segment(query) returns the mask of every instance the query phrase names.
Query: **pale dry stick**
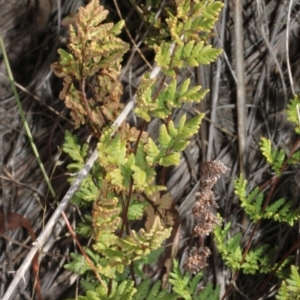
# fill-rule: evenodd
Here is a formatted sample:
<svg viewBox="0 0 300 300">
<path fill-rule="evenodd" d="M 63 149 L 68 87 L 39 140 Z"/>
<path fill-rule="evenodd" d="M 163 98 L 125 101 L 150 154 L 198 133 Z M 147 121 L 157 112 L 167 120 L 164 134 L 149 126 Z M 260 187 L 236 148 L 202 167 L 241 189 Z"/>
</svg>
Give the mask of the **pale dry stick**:
<svg viewBox="0 0 300 300">
<path fill-rule="evenodd" d="M 58 18 L 57 25 L 57 35 L 59 35 L 61 27 L 61 18 L 62 20 L 61 15 L 62 15 L 61 8 L 61 0 L 57 0 L 56 3 L 57 1 L 57 20 Z"/>
<path fill-rule="evenodd" d="M 283 73 L 277 58 L 275 53 L 266 35 L 266 33 L 263 24 L 261 24 L 261 33 L 265 43 L 270 53 L 273 58 L 277 68 L 279 74 L 281 79 L 283 89 L 285 96 L 286 99 L 287 97 L 287 92 L 286 85 L 284 79 Z M 258 12 L 261 17 L 262 12 L 261 11 L 261 0 L 256 0 L 257 2 Z"/>
<path fill-rule="evenodd" d="M 281 20 L 283 17 L 284 9 L 283 4 L 281 9 L 279 9 L 279 14 L 276 14 L 275 20 L 274 22 L 275 26 L 272 31 L 272 36 L 271 34 L 270 43 L 267 38 L 266 33 L 264 29 L 262 18 L 263 18 L 262 6 L 263 6 L 260 0 L 256 0 L 260 26 L 263 39 L 267 46 L 268 50 L 271 54 L 271 56 L 276 63 L 277 68 L 279 68 L 279 73 L 283 75 L 282 68 L 281 70 L 275 51 L 273 50 L 273 46 L 275 43 L 277 35 L 278 37 L 279 25 L 277 24 L 281 24 Z M 259 107 L 260 105 L 259 103 L 265 83 L 265 78 L 267 75 L 267 66 L 264 65 L 260 74 L 255 93 L 253 101 L 253 104 Z M 248 117 L 248 130 L 250 137 L 257 129 L 257 124 L 255 116 L 257 112 L 257 107 L 250 110 Z M 269 136 L 271 135 L 268 126 L 265 126 Z M 265 23 L 268 23 L 266 16 L 265 17 Z M 255 29 L 257 29 L 253 25 L 249 25 Z M 286 83 L 282 82 L 284 88 Z M 266 60 L 265 64 L 268 62 Z M 281 78 L 282 80 L 282 76 L 280 74 Z"/>
<path fill-rule="evenodd" d="M 239 164 L 240 172 L 246 179 L 246 164 L 247 142 L 247 121 L 245 92 L 244 73 L 244 58 L 243 35 L 242 7 L 242 0 L 235 0 L 234 17 L 235 44 L 236 58 L 236 63 L 237 85 L 237 109 L 238 125 L 239 159 Z"/>
<path fill-rule="evenodd" d="M 212 122 L 212 123 L 216 123 L 216 108 L 218 100 L 219 92 L 220 80 L 221 70 L 222 68 L 220 56 L 217 61 L 217 67 L 215 80 L 215 84 L 213 90 L 212 102 L 211 107 L 211 113 L 210 118 Z M 210 123 L 209 129 L 208 140 L 207 155 L 207 159 L 208 161 L 213 160 L 217 153 L 213 153 L 213 141 L 215 140 L 215 136 L 214 132 L 215 130 L 214 126 Z M 223 50 L 223 48 L 225 29 L 226 11 L 227 5 L 226 0 L 222 13 L 221 32 L 220 41 L 220 45 Z"/>
<path fill-rule="evenodd" d="M 287 18 L 286 33 L 286 60 L 288 73 L 291 89 L 291 90 L 294 96 L 295 93 L 293 81 L 293 79 L 291 71 L 290 61 L 289 56 L 289 29 L 291 10 L 292 10 L 293 0 L 290 0 L 289 2 L 289 6 Z"/>
<path fill-rule="evenodd" d="M 13 280 L 9 286 L 2 300 L 9 300 L 11 296 L 16 290 L 17 286 L 22 279 L 24 279 L 24 275 L 27 270 L 31 264 L 34 256 L 38 250 L 42 248 L 45 242 L 50 235 L 54 227 L 62 212 L 66 207 L 72 197 L 79 187 L 84 178 L 87 176 L 94 163 L 98 157 L 98 152 L 96 148 L 81 171 L 79 171 L 75 180 L 61 201 L 48 222 L 39 236 L 33 244 L 32 248 L 27 255 L 22 264 L 17 271 Z M 111 135 L 115 134 L 114 133 L 126 118 L 127 116 L 134 107 L 135 103 L 135 99 L 133 97 L 127 104 L 123 110 L 111 126 L 115 128 Z M 150 78 L 154 78 L 160 72 L 160 68 L 156 66 L 150 74 Z"/>
<path fill-rule="evenodd" d="M 237 83 L 237 78 L 232 66 L 227 55 L 227 54 L 223 48 L 222 56 L 224 57 L 224 59 L 226 64 L 234 80 L 235 84 Z M 218 39 L 219 44 L 221 45 L 220 38 L 217 32 L 216 31 L 216 35 Z"/>
</svg>

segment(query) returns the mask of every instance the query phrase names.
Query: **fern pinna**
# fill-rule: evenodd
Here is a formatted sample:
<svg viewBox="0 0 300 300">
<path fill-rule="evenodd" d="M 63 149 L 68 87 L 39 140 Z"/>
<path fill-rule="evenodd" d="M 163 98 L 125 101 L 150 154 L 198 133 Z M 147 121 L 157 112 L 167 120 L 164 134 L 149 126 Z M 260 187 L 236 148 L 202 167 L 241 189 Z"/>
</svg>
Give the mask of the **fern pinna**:
<svg viewBox="0 0 300 300">
<path fill-rule="evenodd" d="M 207 43 L 222 6 L 220 1 L 201 1 L 177 0 L 170 10 L 166 10 L 167 16 L 163 27 L 171 42 L 150 43 L 156 53 L 155 60 L 159 72 L 146 72 L 142 77 L 135 96 L 136 103 L 135 114 L 143 121 L 138 130 L 125 122 L 117 129 L 109 126 L 123 108 L 120 102 L 122 87 L 118 80 L 123 54 L 127 51 L 129 46 L 117 37 L 124 25 L 122 21 L 115 25 L 103 22 L 108 13 L 96 0 L 92 0 L 86 7 L 79 10 L 75 24 L 70 26 L 70 40 L 67 51 L 59 49 L 60 61 L 52 65 L 56 76 L 64 78 L 64 88 L 60 95 L 70 109 L 75 128 L 83 124 L 88 124 L 91 132 L 98 138 L 98 162 L 84 181 L 72 201 L 77 205 L 86 206 L 92 205 L 92 213 L 84 218 L 85 222 L 78 225 L 77 232 L 93 239 L 92 251 L 87 248 L 87 252 L 100 275 L 106 280 L 100 285 L 94 280 L 87 280 L 82 282 L 87 291 L 86 296 L 78 299 L 135 299 L 143 287 L 150 287 L 150 282 L 145 280 L 140 266 L 154 262 L 160 253 L 159 249 L 170 235 L 178 214 L 167 191 L 165 186 L 156 184 L 157 167 L 167 168 L 179 164 L 182 151 L 188 146 L 190 138 L 198 132 L 204 114 L 198 114 L 189 120 L 185 114 L 175 123 L 172 119 L 173 111 L 186 103 L 199 103 L 208 92 L 187 79 L 180 83 L 177 79 L 178 70 L 203 64 L 211 64 L 222 51 L 213 48 Z M 176 275 L 172 275 L 169 284 L 173 285 L 173 289 L 160 291 L 162 285 L 154 284 L 151 288 L 152 294 L 162 299 L 176 299 L 181 296 L 187 299 L 204 299 L 201 294 L 217 299 L 218 290 L 213 290 L 210 285 L 200 293 L 196 288 L 201 276 L 196 277 L 190 285 L 183 284 L 190 275 L 179 276 L 178 267 L 175 262 Z M 82 168 L 87 155 L 88 145 L 80 146 L 74 136 L 66 132 L 66 140 L 63 148 L 71 157 L 73 161 L 68 167 L 72 172 L 77 172 Z M 220 162 L 211 162 L 211 170 L 202 176 L 212 181 L 205 186 L 208 192 L 220 175 L 227 170 Z M 87 279 L 92 277 L 87 264 L 83 264 L 83 271 L 78 269 L 81 259 L 79 255 L 73 255 L 74 260 L 65 267 L 86 274 Z M 151 137 L 145 130 L 147 123 L 155 118 L 159 119 L 161 124 L 157 138 Z M 195 208 L 194 213 L 200 225 L 204 227 L 201 212 Z M 137 221 L 144 226 L 138 231 L 131 229 L 132 221 Z M 214 206 L 211 193 L 208 200 Z"/>
</svg>

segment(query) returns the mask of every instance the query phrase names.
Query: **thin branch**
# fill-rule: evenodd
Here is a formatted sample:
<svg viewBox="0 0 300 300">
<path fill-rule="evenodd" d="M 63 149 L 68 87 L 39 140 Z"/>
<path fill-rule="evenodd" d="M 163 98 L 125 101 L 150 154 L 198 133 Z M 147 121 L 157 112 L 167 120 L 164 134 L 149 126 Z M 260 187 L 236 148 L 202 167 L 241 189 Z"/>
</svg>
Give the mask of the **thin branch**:
<svg viewBox="0 0 300 300">
<path fill-rule="evenodd" d="M 244 76 L 245 76 L 244 69 L 244 58 L 243 35 L 243 31 L 242 8 L 242 0 L 237 0 L 235 3 L 234 17 L 235 25 L 234 24 L 235 32 L 235 39 L 236 61 L 237 87 L 237 114 L 238 120 L 239 154 L 239 162 L 240 172 L 246 179 L 246 164 L 247 142 L 247 123 L 246 102 Z"/>
</svg>

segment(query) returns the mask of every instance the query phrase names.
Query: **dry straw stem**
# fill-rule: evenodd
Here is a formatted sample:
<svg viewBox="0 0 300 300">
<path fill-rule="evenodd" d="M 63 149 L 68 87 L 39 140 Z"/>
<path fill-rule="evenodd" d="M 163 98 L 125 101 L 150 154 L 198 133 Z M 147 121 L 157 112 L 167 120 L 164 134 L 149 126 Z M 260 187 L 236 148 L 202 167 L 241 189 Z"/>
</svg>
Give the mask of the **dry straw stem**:
<svg viewBox="0 0 300 300">
<path fill-rule="evenodd" d="M 239 162 L 240 172 L 246 179 L 246 167 L 247 147 L 246 143 L 247 139 L 247 125 L 246 102 L 245 90 L 244 75 L 244 57 L 243 36 L 242 23 L 243 25 L 242 12 L 242 0 L 236 0 L 235 3 L 234 15 L 235 27 L 235 40 L 236 62 L 237 86 L 237 103 L 238 125 L 239 147 Z"/>
</svg>

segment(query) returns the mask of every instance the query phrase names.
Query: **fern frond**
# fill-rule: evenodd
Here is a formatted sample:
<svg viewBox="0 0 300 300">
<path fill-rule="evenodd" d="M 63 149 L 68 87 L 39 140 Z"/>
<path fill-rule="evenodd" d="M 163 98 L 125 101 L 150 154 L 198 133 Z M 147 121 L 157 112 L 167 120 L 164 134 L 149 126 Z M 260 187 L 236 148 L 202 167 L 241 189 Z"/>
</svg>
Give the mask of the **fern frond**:
<svg viewBox="0 0 300 300">
<path fill-rule="evenodd" d="M 279 289 L 277 294 L 276 297 L 277 300 L 283 300 L 287 299 L 294 300 L 299 300 L 300 296 L 300 275 L 298 269 L 293 265 L 291 265 L 291 272 L 289 278 L 283 281 L 280 288 Z"/>
<path fill-rule="evenodd" d="M 170 274 L 170 277 L 169 282 L 172 283 L 174 292 L 176 292 L 179 296 L 184 298 L 186 300 L 192 300 L 192 296 L 188 289 L 187 289 L 190 278 L 190 275 L 186 273 L 185 275 L 182 275 L 180 269 L 178 262 L 175 259 L 173 262 L 173 270 Z"/>
<path fill-rule="evenodd" d="M 76 165 L 74 164 L 68 167 L 70 170 L 77 171 L 81 170 L 83 167 L 85 162 L 85 158 L 87 154 L 88 146 L 87 144 L 80 145 L 76 136 L 71 134 L 68 130 L 66 130 L 65 135 L 65 139 L 62 150 L 66 153 L 71 157 L 73 161 L 77 163 Z"/>
<path fill-rule="evenodd" d="M 209 283 L 203 290 L 200 291 L 198 296 L 193 299 L 198 300 L 205 300 L 209 299 L 212 300 L 216 300 L 220 299 L 220 286 L 217 286 L 214 290 L 213 288 L 213 284 Z"/>
<path fill-rule="evenodd" d="M 271 145 L 271 141 L 263 137 L 261 139 L 260 145 L 260 149 L 262 153 L 265 157 L 267 161 L 278 176 L 280 176 L 282 167 L 285 160 L 285 154 L 283 150 L 281 149 L 282 150 L 275 149 L 273 150 Z"/>
<path fill-rule="evenodd" d="M 300 96 L 298 95 L 294 95 L 294 96 L 291 100 L 290 98 L 290 102 L 287 106 L 287 110 L 286 111 L 288 118 L 288 120 L 294 124 L 295 126 L 295 132 L 298 134 L 300 134 Z"/>
<path fill-rule="evenodd" d="M 118 76 L 120 72 L 122 58 L 129 48 L 127 43 L 115 36 L 120 33 L 120 31 L 125 22 L 121 21 L 115 25 L 112 23 L 101 23 L 106 19 L 108 12 L 104 7 L 99 5 L 99 1 L 93 0 L 84 8 L 79 8 L 74 25 L 69 25 L 70 39 L 68 46 L 69 52 L 59 48 L 60 61 L 53 64 L 54 73 L 59 77 L 64 78 L 64 89 L 60 94 L 60 98 L 65 101 L 67 107 L 71 109 L 71 115 L 75 123 L 75 128 L 87 123 L 92 127 L 93 132 L 99 130 L 107 120 L 112 121 L 121 110 L 120 98 L 122 94 L 122 86 L 118 81 Z M 95 98 L 85 99 L 85 87 L 87 78 L 95 75 L 99 74 L 98 78 L 93 88 L 96 93 L 101 91 L 103 98 L 98 93 Z M 98 102 L 104 104 L 99 108 Z M 114 107 L 114 113 L 110 113 Z"/>
</svg>

